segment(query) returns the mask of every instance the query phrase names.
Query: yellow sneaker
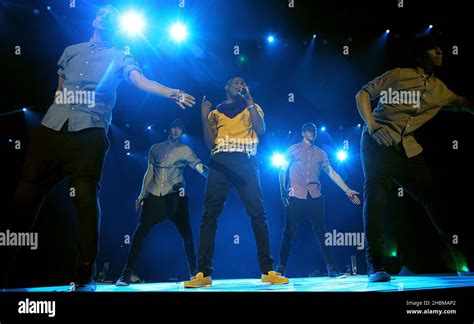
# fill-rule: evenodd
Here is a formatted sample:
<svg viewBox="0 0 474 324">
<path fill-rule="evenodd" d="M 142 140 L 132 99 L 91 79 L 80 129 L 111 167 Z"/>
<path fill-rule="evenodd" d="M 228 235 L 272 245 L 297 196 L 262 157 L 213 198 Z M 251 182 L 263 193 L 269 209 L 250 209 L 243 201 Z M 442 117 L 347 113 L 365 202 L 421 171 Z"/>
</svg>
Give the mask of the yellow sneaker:
<svg viewBox="0 0 474 324">
<path fill-rule="evenodd" d="M 200 272 L 196 274 L 196 276 L 191 277 L 191 280 L 189 281 L 184 282 L 184 287 L 186 288 L 190 288 L 207 287 L 212 286 L 212 280 L 210 276 L 208 276 L 204 277 L 204 273 Z"/>
<path fill-rule="evenodd" d="M 265 283 L 278 284 L 287 284 L 289 281 L 289 279 L 281 275 L 281 273 L 273 271 L 269 271 L 268 274 L 269 275 L 262 274 L 261 281 Z"/>
</svg>

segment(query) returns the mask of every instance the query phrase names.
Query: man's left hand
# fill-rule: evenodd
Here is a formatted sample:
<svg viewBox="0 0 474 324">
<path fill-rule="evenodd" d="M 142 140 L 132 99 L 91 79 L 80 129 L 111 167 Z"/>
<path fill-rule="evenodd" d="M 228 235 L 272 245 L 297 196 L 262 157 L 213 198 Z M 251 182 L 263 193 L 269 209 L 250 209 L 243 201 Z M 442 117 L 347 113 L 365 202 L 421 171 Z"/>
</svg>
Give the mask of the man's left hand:
<svg viewBox="0 0 474 324">
<path fill-rule="evenodd" d="M 346 193 L 349 198 L 354 204 L 359 205 L 361 202 L 358 196 L 360 193 L 354 190 L 350 189 L 346 192 Z"/>
</svg>

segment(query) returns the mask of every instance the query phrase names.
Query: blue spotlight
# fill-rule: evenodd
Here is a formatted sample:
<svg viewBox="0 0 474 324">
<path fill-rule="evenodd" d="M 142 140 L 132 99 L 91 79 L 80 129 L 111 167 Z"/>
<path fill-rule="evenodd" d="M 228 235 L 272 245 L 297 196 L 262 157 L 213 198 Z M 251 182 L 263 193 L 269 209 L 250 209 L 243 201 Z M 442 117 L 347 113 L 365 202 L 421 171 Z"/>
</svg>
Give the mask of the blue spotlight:
<svg viewBox="0 0 474 324">
<path fill-rule="evenodd" d="M 286 167 L 288 163 L 286 160 L 285 156 L 282 154 L 277 152 L 272 154 L 272 165 L 277 168 Z"/>
<path fill-rule="evenodd" d="M 427 28 L 432 29 L 433 27 L 433 25 L 429 25 L 429 27 Z"/>
<path fill-rule="evenodd" d="M 324 132 L 326 131 L 326 127 L 324 125 L 322 128 L 321 126 L 321 131 Z"/>
<path fill-rule="evenodd" d="M 169 29 L 169 34 L 172 39 L 176 42 L 179 43 L 183 41 L 187 38 L 188 34 L 188 31 L 186 26 L 181 23 L 177 22 L 172 25 Z"/>
<path fill-rule="evenodd" d="M 270 35 L 267 37 L 268 44 L 269 43 L 273 43 L 275 40 L 274 36 Z"/>
<path fill-rule="evenodd" d="M 148 126 L 147 129 L 150 130 L 151 130 L 151 126 Z"/>
<path fill-rule="evenodd" d="M 348 156 L 347 157 L 347 152 L 345 150 L 341 150 L 337 152 L 337 156 L 338 160 L 342 161 L 346 160 Z"/>
<path fill-rule="evenodd" d="M 34 15 L 39 15 L 40 13 L 41 12 L 37 9 L 34 9 L 33 11 Z"/>
<path fill-rule="evenodd" d="M 22 108 L 22 111 L 25 112 L 27 111 L 27 108 Z"/>
<path fill-rule="evenodd" d="M 129 156 L 130 156 L 130 152 L 127 152 L 126 155 Z"/>
<path fill-rule="evenodd" d="M 14 141 L 11 139 L 9 139 L 10 144 L 12 142 Z"/>
<path fill-rule="evenodd" d="M 388 34 L 390 33 L 390 30 L 388 29 L 386 29 L 385 33 Z"/>
<path fill-rule="evenodd" d="M 120 24 L 122 32 L 126 33 L 130 35 L 134 35 L 141 34 L 145 26 L 145 20 L 142 15 L 134 11 L 130 11 L 122 15 L 120 19 Z"/>
<path fill-rule="evenodd" d="M 52 9 L 50 8 L 52 7 L 48 6 L 45 8 L 49 11 Z"/>
<path fill-rule="evenodd" d="M 360 128 L 361 126 L 360 122 L 357 126 L 358 127 Z"/>
<path fill-rule="evenodd" d="M 313 34 L 313 39 L 316 38 L 316 34 Z"/>
</svg>

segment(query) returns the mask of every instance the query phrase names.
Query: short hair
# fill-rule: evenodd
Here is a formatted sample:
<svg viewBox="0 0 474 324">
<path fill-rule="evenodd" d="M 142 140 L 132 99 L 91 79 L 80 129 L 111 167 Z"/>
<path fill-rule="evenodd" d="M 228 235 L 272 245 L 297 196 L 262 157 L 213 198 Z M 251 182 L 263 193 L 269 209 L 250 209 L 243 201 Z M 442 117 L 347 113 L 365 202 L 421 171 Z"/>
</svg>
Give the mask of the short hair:
<svg viewBox="0 0 474 324">
<path fill-rule="evenodd" d="M 231 78 L 227 81 L 226 86 L 230 86 L 230 85 L 234 80 L 235 79 L 240 78 L 238 79 L 242 79 L 245 84 L 246 82 L 244 78 L 239 76 L 236 76 Z"/>
<path fill-rule="evenodd" d="M 317 128 L 315 124 L 311 122 L 306 122 L 308 123 L 303 124 L 302 128 L 302 132 L 309 131 L 311 131 L 316 132 Z"/>
<path fill-rule="evenodd" d="M 100 6 L 98 10 L 99 11 L 104 8 L 108 8 L 115 12 L 118 15 L 120 15 L 120 11 L 116 8 L 110 4 L 105 4 L 107 5 Z"/>
<path fill-rule="evenodd" d="M 422 58 L 426 52 L 427 51 L 431 49 L 436 49 L 434 48 L 440 47 L 440 41 L 436 38 L 430 35 L 426 36 L 423 36 L 417 39 L 416 38 L 415 47 L 415 54 L 417 59 Z"/>
<path fill-rule="evenodd" d="M 184 123 L 181 119 L 176 119 L 170 124 L 169 129 L 174 128 L 179 128 L 184 132 L 182 133 L 186 133 L 186 127 Z"/>
</svg>

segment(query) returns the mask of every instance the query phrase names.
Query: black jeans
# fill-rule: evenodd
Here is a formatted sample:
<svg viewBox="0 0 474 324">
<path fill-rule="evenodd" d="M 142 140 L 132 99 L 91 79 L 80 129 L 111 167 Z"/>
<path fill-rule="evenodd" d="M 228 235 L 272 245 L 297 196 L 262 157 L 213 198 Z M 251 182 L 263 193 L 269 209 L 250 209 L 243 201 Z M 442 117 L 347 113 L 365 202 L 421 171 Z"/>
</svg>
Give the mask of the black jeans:
<svg viewBox="0 0 474 324">
<path fill-rule="evenodd" d="M 333 262 L 329 247 L 325 243 L 325 238 L 326 230 L 324 222 L 324 204 L 323 197 L 313 198 L 308 195 L 307 199 L 299 199 L 294 197 L 290 197 L 289 204 L 285 209 L 285 226 L 280 247 L 280 259 L 277 271 L 283 273 L 285 272 L 290 251 L 291 246 L 291 242 L 297 230 L 299 222 L 305 218 L 309 220 L 312 226 L 313 231 L 317 238 L 326 264 L 328 266 L 333 266 Z"/>
<path fill-rule="evenodd" d="M 189 203 L 188 197 L 184 196 L 180 196 L 178 192 L 174 192 L 163 196 L 155 196 L 150 194 L 145 198 L 140 216 L 140 219 L 133 236 L 125 267 L 123 271 L 125 275 L 130 274 L 135 265 L 142 246 L 143 240 L 151 229 L 156 225 L 168 219 L 173 222 L 182 237 L 191 275 L 195 275 L 197 271 L 195 249 L 192 230 L 190 224 L 188 203 Z"/>
<path fill-rule="evenodd" d="M 204 211 L 200 227 L 200 243 L 198 261 L 198 265 L 199 271 L 204 273 L 205 276 L 210 276 L 213 270 L 212 263 L 214 251 L 218 217 L 222 212 L 230 187 L 234 186 L 251 220 L 253 230 L 257 245 L 257 253 L 261 272 L 265 274 L 272 270 L 273 260 L 270 253 L 269 232 L 267 220 L 263 204 L 263 198 L 261 190 L 258 162 L 257 158 L 243 153 L 217 153 L 210 159 L 210 168 L 206 185 L 204 205 Z"/>
<path fill-rule="evenodd" d="M 104 128 L 91 128 L 75 132 L 67 132 L 67 124 L 58 132 L 41 125 L 33 131 L 31 141 L 22 173 L 20 182 L 17 187 L 15 195 L 17 230 L 30 230 L 33 226 L 45 196 L 53 186 L 65 177 L 69 177 L 72 198 L 77 211 L 78 251 L 78 260 L 75 281 L 80 282 L 89 282 L 92 278 L 94 264 L 98 253 L 100 218 L 99 190 L 103 163 L 109 147 L 109 143 Z"/>
<path fill-rule="evenodd" d="M 395 148 L 377 144 L 368 133 L 364 132 L 361 139 L 361 156 L 365 180 L 364 185 L 364 205 L 363 210 L 366 245 L 367 270 L 369 274 L 384 269 L 383 211 L 385 205 L 387 193 L 394 182 L 405 190 L 417 201 L 421 203 L 440 236 L 454 257 L 454 250 L 450 242 L 450 238 L 442 228 L 437 193 L 433 188 L 431 175 L 422 154 L 408 158 Z"/>
</svg>

